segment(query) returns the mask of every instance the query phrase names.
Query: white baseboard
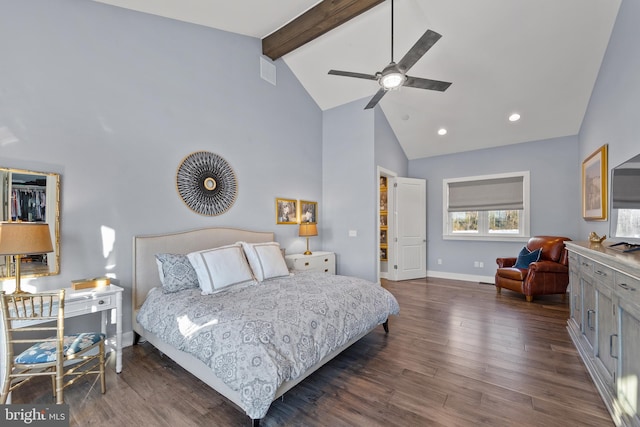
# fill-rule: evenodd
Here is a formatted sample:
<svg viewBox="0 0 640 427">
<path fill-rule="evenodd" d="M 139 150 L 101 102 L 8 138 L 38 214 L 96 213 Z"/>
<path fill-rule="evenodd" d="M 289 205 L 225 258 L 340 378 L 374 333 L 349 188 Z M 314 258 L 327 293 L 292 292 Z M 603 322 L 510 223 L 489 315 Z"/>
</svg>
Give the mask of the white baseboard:
<svg viewBox="0 0 640 427">
<path fill-rule="evenodd" d="M 123 332 L 122 337 L 122 348 L 126 347 L 131 346 L 133 345 L 134 337 L 134 333 L 133 331 L 129 331 L 127 332 Z"/>
<path fill-rule="evenodd" d="M 488 276 L 472 275 L 455 273 L 438 271 L 428 270 L 426 275 L 429 277 L 449 279 L 456 280 L 468 281 L 473 282 L 480 282 L 492 284 L 495 282 L 495 276 Z"/>
</svg>

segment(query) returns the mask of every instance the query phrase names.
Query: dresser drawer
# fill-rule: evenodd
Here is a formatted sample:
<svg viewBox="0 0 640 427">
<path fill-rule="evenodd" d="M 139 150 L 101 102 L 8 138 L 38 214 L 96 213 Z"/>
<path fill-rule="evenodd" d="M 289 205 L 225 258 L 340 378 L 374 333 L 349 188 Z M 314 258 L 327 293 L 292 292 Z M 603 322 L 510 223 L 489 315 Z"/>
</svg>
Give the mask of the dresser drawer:
<svg viewBox="0 0 640 427">
<path fill-rule="evenodd" d="M 65 316 L 72 316 L 80 313 L 85 314 L 88 312 L 98 312 L 116 307 L 115 300 L 111 295 L 100 297 L 89 297 L 85 299 L 76 300 L 65 303 Z"/>
<path fill-rule="evenodd" d="M 596 263 L 588 258 L 581 256 L 579 258 L 579 266 L 581 274 L 591 277 L 593 277 L 594 270 L 594 266 Z"/>
<path fill-rule="evenodd" d="M 619 272 L 616 272 L 615 277 L 615 289 L 621 299 L 622 299 L 629 303 L 636 305 L 640 311 L 640 280 L 637 279 Z"/>
<path fill-rule="evenodd" d="M 593 275 L 592 277 L 601 283 L 612 289 L 614 285 L 614 270 L 602 264 L 593 261 Z"/>
<path fill-rule="evenodd" d="M 315 253 L 311 255 L 289 255 L 285 257 L 287 265 L 291 270 L 306 271 L 315 271 L 324 272 L 330 274 L 335 274 L 335 253 L 322 252 L 320 253 Z"/>
</svg>

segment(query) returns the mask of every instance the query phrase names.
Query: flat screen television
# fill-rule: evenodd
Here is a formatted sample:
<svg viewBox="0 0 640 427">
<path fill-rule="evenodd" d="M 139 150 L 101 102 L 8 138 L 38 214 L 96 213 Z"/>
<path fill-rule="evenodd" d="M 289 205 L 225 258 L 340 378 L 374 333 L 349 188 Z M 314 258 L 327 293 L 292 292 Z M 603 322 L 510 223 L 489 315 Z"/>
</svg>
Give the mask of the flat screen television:
<svg viewBox="0 0 640 427">
<path fill-rule="evenodd" d="M 631 251 L 640 250 L 640 154 L 615 167 L 611 171 L 611 206 L 609 226 L 609 234 L 611 239 L 615 240 L 611 247 L 619 249 L 623 251 Z"/>
</svg>

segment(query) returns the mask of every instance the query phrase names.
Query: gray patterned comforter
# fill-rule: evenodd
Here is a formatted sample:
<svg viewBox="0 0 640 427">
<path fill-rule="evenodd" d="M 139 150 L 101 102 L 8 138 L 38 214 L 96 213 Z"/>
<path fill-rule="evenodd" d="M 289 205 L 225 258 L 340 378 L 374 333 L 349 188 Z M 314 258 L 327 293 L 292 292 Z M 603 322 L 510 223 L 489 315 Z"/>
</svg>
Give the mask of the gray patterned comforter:
<svg viewBox="0 0 640 427">
<path fill-rule="evenodd" d="M 241 395 L 246 414 L 254 419 L 262 418 L 266 413 L 279 386 L 285 381 L 295 379 L 333 350 L 387 320 L 389 315 L 399 313 L 399 306 L 394 296 L 382 287 L 362 279 L 311 272 L 299 272 L 293 276 L 231 287 L 213 295 L 201 295 L 199 289 L 191 289 L 165 294 L 158 288 L 152 289 L 137 316 L 138 323 L 171 345 L 196 357 L 210 367 L 221 380 Z"/>
</svg>

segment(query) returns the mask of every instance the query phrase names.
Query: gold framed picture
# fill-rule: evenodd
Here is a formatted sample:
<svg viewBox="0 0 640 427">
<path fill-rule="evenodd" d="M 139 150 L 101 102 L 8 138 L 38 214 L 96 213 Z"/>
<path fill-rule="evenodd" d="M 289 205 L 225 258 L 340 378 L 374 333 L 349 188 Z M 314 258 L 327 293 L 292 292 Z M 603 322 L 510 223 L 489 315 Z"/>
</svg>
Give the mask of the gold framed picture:
<svg viewBox="0 0 640 427">
<path fill-rule="evenodd" d="M 299 217 L 301 223 L 317 223 L 317 202 L 300 200 L 300 208 Z"/>
<path fill-rule="evenodd" d="M 276 224 L 298 224 L 297 215 L 297 201 L 292 199 L 276 198 Z"/>
<path fill-rule="evenodd" d="M 607 220 L 607 175 L 608 171 L 607 160 L 607 145 L 605 144 L 598 149 L 585 159 L 582 164 L 582 215 L 585 220 Z"/>
</svg>

